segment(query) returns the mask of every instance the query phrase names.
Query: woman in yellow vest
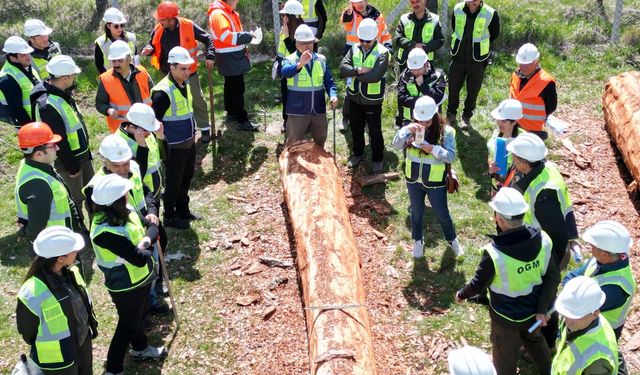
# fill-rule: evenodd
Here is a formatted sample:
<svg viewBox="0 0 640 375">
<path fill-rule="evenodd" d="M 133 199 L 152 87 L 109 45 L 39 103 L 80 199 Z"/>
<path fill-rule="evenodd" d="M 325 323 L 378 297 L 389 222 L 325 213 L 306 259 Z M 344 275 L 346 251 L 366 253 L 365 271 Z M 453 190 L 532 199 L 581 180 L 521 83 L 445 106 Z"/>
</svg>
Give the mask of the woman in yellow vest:
<svg viewBox="0 0 640 375">
<path fill-rule="evenodd" d="M 162 357 L 165 352 L 164 347 L 154 347 L 149 345 L 144 330 L 144 319 L 149 307 L 149 297 L 151 285 L 157 274 L 151 247 L 158 235 L 157 226 L 150 226 L 146 229 L 135 209 L 127 204 L 128 194 L 134 183 L 115 174 L 109 174 L 95 184 L 91 198 L 95 205 L 95 209 L 91 227 L 91 239 L 98 266 L 105 275 L 105 285 L 115 305 L 118 315 L 118 323 L 107 354 L 106 374 L 118 374 L 124 372 L 123 361 L 131 343 L 133 360 L 142 360 Z"/>
<path fill-rule="evenodd" d="M 491 112 L 491 116 L 496 120 L 497 128 L 487 143 L 488 155 L 488 170 L 491 177 L 495 184 L 496 189 L 499 189 L 503 184 L 508 186 L 510 182 L 514 177 L 517 171 L 512 165 L 512 160 L 511 156 L 506 150 L 506 145 L 512 141 L 517 135 L 526 132 L 520 128 L 518 121 L 522 118 L 522 105 L 518 100 L 512 99 L 506 99 L 500 103 L 498 107 Z M 497 155 L 504 158 L 501 162 L 496 159 Z"/>
<path fill-rule="evenodd" d="M 109 48 L 112 43 L 117 40 L 122 40 L 128 44 L 134 56 L 134 65 L 139 65 L 139 60 L 135 34 L 124 30 L 127 20 L 121 11 L 116 8 L 108 8 L 105 12 L 102 20 L 105 22 L 104 29 L 104 33 L 95 40 L 94 56 L 95 60 L 95 65 L 99 73 L 102 74 L 111 68 L 109 61 L 107 57 L 109 53 Z"/>
<path fill-rule="evenodd" d="M 418 258 L 423 257 L 423 218 L 425 210 L 425 199 L 427 197 L 444 232 L 444 236 L 458 258 L 462 256 L 464 251 L 458 240 L 448 207 L 447 198 L 447 191 L 445 183 L 446 165 L 452 163 L 456 156 L 456 149 L 455 130 L 443 122 L 437 112 L 437 106 L 432 97 L 424 96 L 416 101 L 413 112 L 414 122 L 399 129 L 393 140 L 394 147 L 405 151 L 405 177 L 410 201 L 412 236 L 414 242 L 413 257 Z"/>
<path fill-rule="evenodd" d="M 85 246 L 82 236 L 63 226 L 52 226 L 40 232 L 33 244 L 33 249 L 37 255 L 28 272 L 18 294 L 18 303 L 16 311 L 17 330 L 31 347 L 31 358 L 44 374 L 60 374 L 92 375 L 92 341 L 98 334 L 96 321 L 91 301 L 86 290 L 86 285 L 78 269 L 75 265 L 78 252 Z"/>
</svg>

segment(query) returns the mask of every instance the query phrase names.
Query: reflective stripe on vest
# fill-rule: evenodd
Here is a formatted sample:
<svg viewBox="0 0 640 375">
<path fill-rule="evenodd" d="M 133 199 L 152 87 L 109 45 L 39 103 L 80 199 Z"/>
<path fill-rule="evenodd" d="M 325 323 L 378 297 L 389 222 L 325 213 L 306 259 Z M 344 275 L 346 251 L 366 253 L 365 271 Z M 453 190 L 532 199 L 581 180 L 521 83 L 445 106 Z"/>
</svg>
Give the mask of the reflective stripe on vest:
<svg viewBox="0 0 640 375">
<path fill-rule="evenodd" d="M 51 203 L 49 217 L 47 223 L 47 227 L 55 225 L 59 225 L 67 227 L 73 230 L 72 223 L 72 218 L 69 193 L 65 185 L 59 180 L 45 172 L 39 169 L 26 164 L 24 158 L 20 163 L 17 174 L 17 178 L 15 188 L 15 200 L 17 208 L 17 215 L 19 219 L 29 220 L 28 205 L 20 200 L 19 189 L 26 183 L 34 179 L 40 179 L 45 181 L 51 190 L 53 197 Z"/>
<path fill-rule="evenodd" d="M 243 44 L 237 45 L 237 42 L 235 33 L 242 32 L 242 24 L 237 25 L 234 21 L 233 17 L 222 9 L 217 8 L 212 11 L 208 19 L 212 20 L 216 15 L 222 15 L 227 21 L 232 31 L 226 30 L 220 35 L 216 35 L 216 32 L 212 29 L 213 40 L 216 53 L 228 53 L 245 50 L 246 46 Z M 232 33 L 234 34 L 230 43 L 222 42 Z"/>
<path fill-rule="evenodd" d="M 495 12 L 493 8 L 483 3 L 475 19 L 472 38 L 473 46 L 473 59 L 476 61 L 483 61 L 488 58 L 490 50 L 490 39 L 489 26 Z M 451 48 L 451 53 L 454 57 L 458 53 L 463 36 L 467 17 L 464 11 L 465 2 L 460 2 L 455 5 L 454 10 L 455 23 L 452 35 Z"/>
<path fill-rule="evenodd" d="M 352 46 L 358 44 L 360 39 L 357 34 L 357 30 L 361 21 L 365 18 L 372 18 L 370 17 L 364 17 L 357 11 L 352 12 L 353 16 L 351 21 L 347 23 L 343 23 L 346 33 L 347 31 L 346 40 L 346 45 Z M 391 36 L 388 31 L 384 20 L 384 17 L 381 12 L 376 19 L 373 20 L 377 23 L 378 33 L 376 38 L 377 42 L 382 43 L 391 43 Z"/>
<path fill-rule="evenodd" d="M 413 144 L 406 148 L 405 163 L 405 178 L 408 183 L 420 183 L 424 185 L 427 183 L 439 183 L 444 182 L 446 167 L 445 163 L 435 158 L 432 154 L 426 153 L 420 149 L 413 146 Z M 451 133 L 455 138 L 455 129 L 447 126 L 444 131 L 443 138 Z M 424 180 L 423 171 L 425 163 L 429 165 L 429 174 L 426 181 Z M 418 175 L 414 176 L 412 172 L 413 170 L 413 164 L 418 164 Z"/>
<path fill-rule="evenodd" d="M 567 335 L 568 329 L 564 325 L 564 321 L 561 327 L 561 335 L 556 355 L 553 359 L 551 371 L 552 375 L 573 375 L 582 374 L 584 370 L 596 361 L 602 359 L 608 362 L 613 369 L 612 374 L 618 374 L 618 348 L 614 332 L 607 320 L 597 316 L 598 323 L 595 327 L 583 334 L 577 337 L 572 342 L 567 342 Z"/>
<path fill-rule="evenodd" d="M 324 74 L 326 67 L 326 61 L 319 57 L 312 61 L 312 71 L 310 75 L 306 65 L 294 76 L 287 79 L 287 86 L 288 90 L 309 92 L 316 91 L 324 91 Z M 297 64 L 299 60 L 297 53 L 293 53 L 285 58 L 293 65 Z"/>
<path fill-rule="evenodd" d="M 32 68 L 38 75 L 42 81 L 49 77 L 49 73 L 46 69 L 46 65 L 48 64 L 49 60 L 40 57 L 36 57 L 32 55 L 32 65 L 31 63 Z M 49 55 L 49 59 L 50 59 L 61 54 L 60 48 L 50 42 L 48 49 Z"/>
<path fill-rule="evenodd" d="M 47 104 L 51 105 L 57 112 L 63 120 L 65 127 L 68 144 L 69 142 L 70 149 L 77 156 L 81 155 L 89 151 L 88 138 L 82 123 L 76 112 L 72 106 L 62 98 L 54 94 L 48 93 L 47 98 Z M 37 121 L 41 121 L 39 111 L 35 111 Z M 81 148 L 84 142 L 84 149 Z"/>
<path fill-rule="evenodd" d="M 146 172 L 142 180 L 144 184 L 154 193 L 154 198 L 159 199 L 161 191 L 163 187 L 162 169 L 162 161 L 160 156 L 160 152 L 158 144 L 154 134 L 150 133 L 145 139 L 148 151 L 147 168 Z M 136 141 L 128 136 L 127 132 L 120 128 L 117 133 L 126 141 L 132 151 L 133 156 L 135 158 L 139 146 Z M 157 174 L 157 178 L 160 186 L 154 186 L 153 174 Z"/>
<path fill-rule="evenodd" d="M 19 86 L 21 90 L 22 98 L 21 97 L 22 106 L 30 118 L 31 116 L 31 110 L 30 93 L 34 86 L 31 80 L 18 68 L 6 61 L 0 72 L 0 77 L 3 77 L 7 75 L 12 77 Z M 3 92 L 0 89 L 0 103 L 7 105 L 6 99 Z M 36 71 L 32 69 L 32 73 L 37 80 L 40 81 L 40 77 Z"/>
<path fill-rule="evenodd" d="M 302 17 L 305 23 L 312 22 L 317 22 L 318 18 L 316 14 L 315 15 L 315 10 L 316 0 L 302 0 L 302 4 L 304 9 L 304 13 Z"/>
<path fill-rule="evenodd" d="M 283 58 L 287 55 L 287 49 L 285 43 L 286 36 L 282 33 L 280 33 L 279 38 L 279 42 L 278 47 L 277 56 Z"/>
<path fill-rule="evenodd" d="M 598 269 L 598 263 L 594 257 L 589 262 L 585 271 L 584 275 L 595 279 L 601 287 L 605 285 L 614 285 L 619 287 L 628 295 L 626 301 L 622 306 L 609 310 L 601 310 L 601 314 L 604 316 L 614 329 L 621 327 L 625 323 L 632 301 L 634 295 L 637 289 L 630 266 L 628 265 L 624 268 L 600 274 L 594 276 Z"/>
<path fill-rule="evenodd" d="M 196 73 L 198 65 L 197 58 L 198 46 L 194 31 L 193 21 L 181 17 L 177 17 L 179 25 L 178 27 L 180 44 L 179 45 L 187 50 L 194 61 L 190 68 L 190 74 Z M 164 29 L 160 24 L 156 24 L 154 31 L 154 37 L 151 44 L 154 49 L 150 62 L 156 69 L 160 69 L 160 58 L 162 50 L 161 39 Z"/>
<path fill-rule="evenodd" d="M 430 22 L 424 24 L 421 35 L 416 37 L 414 34 L 415 26 L 415 22 L 408 17 L 413 13 L 406 13 L 401 16 L 400 21 L 404 27 L 404 37 L 418 43 L 428 44 L 432 40 L 436 26 L 439 22 L 439 16 L 429 12 Z M 403 47 L 398 47 L 395 58 L 401 64 L 405 64 L 409 51 L 405 51 Z M 429 61 L 432 61 L 434 57 L 434 52 L 432 51 L 427 54 Z"/>
<path fill-rule="evenodd" d="M 562 213 L 565 218 L 569 213 L 573 211 L 571 200 L 569 196 L 568 189 L 565 182 L 557 168 L 553 163 L 546 162 L 545 166 L 541 172 L 529 185 L 523 195 L 531 209 L 524 214 L 523 222 L 540 229 L 540 224 L 537 219 L 535 213 L 535 204 L 537 197 L 541 190 L 546 189 L 551 189 L 556 191 Z"/>
<path fill-rule="evenodd" d="M 346 91 L 351 95 L 356 95 L 359 93 L 365 98 L 369 100 L 381 100 L 384 96 L 384 90 L 385 78 L 383 78 L 379 81 L 371 83 L 365 83 L 359 80 L 357 77 L 352 77 Z M 353 68 L 364 67 L 369 68 L 373 68 L 377 60 L 380 55 L 388 52 L 387 48 L 377 42 L 363 61 L 364 55 L 359 45 L 352 45 L 352 60 Z"/>
<path fill-rule="evenodd" d="M 417 97 L 421 94 L 418 89 L 417 86 L 414 81 L 413 81 L 406 83 L 406 87 L 408 92 L 411 97 Z M 403 116 L 403 120 L 406 120 L 411 121 L 412 119 L 412 109 L 411 107 L 403 106 L 402 109 Z"/>
<path fill-rule="evenodd" d="M 105 70 L 109 70 L 111 67 L 110 62 L 108 59 L 110 45 L 114 42 L 104 34 L 103 34 L 95 40 L 103 55 L 103 66 Z M 135 55 L 136 49 L 136 37 L 134 33 L 125 30 L 126 36 L 126 41 L 131 51 L 131 56 Z"/>
<path fill-rule="evenodd" d="M 520 87 L 521 83 L 521 79 L 516 73 L 512 73 L 510 89 L 510 97 L 521 102 L 523 109 L 523 117 L 518 122 L 526 131 L 542 131 L 544 127 L 547 116 L 545 104 L 540 96 L 542 92 L 548 84 L 555 81 L 554 77 L 542 69 L 541 69 L 533 75 L 521 90 Z"/>
<path fill-rule="evenodd" d="M 133 188 L 128 193 L 129 203 L 137 212 L 141 217 L 143 212 L 146 212 L 147 207 L 146 204 L 142 180 L 140 176 L 140 172 L 139 165 L 134 160 L 130 160 L 130 177 L 128 178 L 133 184 Z M 102 178 L 111 172 L 107 173 L 105 166 L 97 170 L 95 174 L 89 182 L 83 189 L 83 194 L 88 187 L 93 188 Z"/>
<path fill-rule="evenodd" d="M 114 227 L 105 222 L 101 222 L 105 217 L 100 214 L 96 214 L 92 220 L 91 233 L 91 237 L 97 263 L 105 275 L 105 285 L 109 291 L 120 292 L 131 290 L 136 288 L 146 283 L 155 274 L 153 257 L 150 257 L 146 265 L 138 267 L 130 263 L 107 249 L 96 245 L 94 239 L 103 232 L 107 232 L 127 238 L 132 244 L 136 245 L 141 241 L 145 234 L 145 229 L 136 211 L 130 211 L 128 220 L 125 226 Z"/>
<path fill-rule="evenodd" d="M 169 144 L 174 144 L 183 142 L 193 137 L 195 131 L 195 127 L 193 118 L 192 99 L 190 89 L 185 82 L 187 97 L 186 99 L 180 91 L 167 75 L 157 84 L 152 89 L 152 94 L 157 91 L 164 91 L 168 96 L 171 103 L 169 107 L 166 111 L 162 119 L 166 139 Z"/>
<path fill-rule="evenodd" d="M 120 79 L 113 74 L 112 68 L 100 75 L 100 79 L 108 95 L 110 107 L 115 109 L 118 115 L 119 119 L 114 119 L 109 116 L 106 116 L 108 126 L 111 133 L 115 132 L 123 121 L 126 121 L 126 116 L 132 104 L 128 96 Z M 136 67 L 139 71 L 134 77 L 140 92 L 142 103 L 151 105 L 150 89 L 149 84 L 149 76 L 145 68 L 141 65 Z"/>
</svg>

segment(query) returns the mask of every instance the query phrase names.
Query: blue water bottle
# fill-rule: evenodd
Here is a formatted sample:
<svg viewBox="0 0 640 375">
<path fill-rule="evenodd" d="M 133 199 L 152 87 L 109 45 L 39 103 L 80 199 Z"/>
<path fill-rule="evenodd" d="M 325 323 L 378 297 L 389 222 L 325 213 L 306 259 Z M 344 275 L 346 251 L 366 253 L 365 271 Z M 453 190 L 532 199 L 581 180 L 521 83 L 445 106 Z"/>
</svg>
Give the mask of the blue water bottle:
<svg viewBox="0 0 640 375">
<path fill-rule="evenodd" d="M 507 165 L 507 156 L 506 143 L 506 139 L 502 137 L 496 138 L 496 142 L 495 163 L 499 169 L 498 174 L 502 176 L 506 176 L 508 166 Z"/>
</svg>

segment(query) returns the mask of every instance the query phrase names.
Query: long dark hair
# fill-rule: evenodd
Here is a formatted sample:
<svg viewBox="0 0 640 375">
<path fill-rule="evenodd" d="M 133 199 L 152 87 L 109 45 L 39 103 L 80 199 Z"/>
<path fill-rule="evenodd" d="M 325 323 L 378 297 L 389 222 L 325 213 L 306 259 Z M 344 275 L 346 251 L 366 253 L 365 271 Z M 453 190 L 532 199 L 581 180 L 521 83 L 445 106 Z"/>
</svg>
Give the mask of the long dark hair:
<svg viewBox="0 0 640 375">
<path fill-rule="evenodd" d="M 114 38 L 111 32 L 106 23 L 105 23 L 104 27 L 104 31 L 108 39 L 113 40 Z M 128 40 L 126 31 L 125 31 L 124 27 L 121 27 L 122 31 L 122 40 L 128 43 L 129 40 Z"/>
<path fill-rule="evenodd" d="M 520 128 L 519 122 L 518 124 L 517 120 L 512 130 L 512 138 L 514 138 L 518 136 L 520 132 L 519 130 Z M 501 132 L 499 132 L 498 137 L 502 137 L 505 135 Z M 513 121 L 515 120 L 511 120 L 509 121 Z"/>
<path fill-rule="evenodd" d="M 438 113 L 437 112 L 433 115 L 431 126 L 427 130 L 425 135 L 425 139 L 430 145 L 435 145 L 439 144 L 440 140 L 440 135 L 441 137 L 443 127 L 446 125 Z"/>
<path fill-rule="evenodd" d="M 288 37 L 292 39 L 294 39 L 295 30 L 296 30 L 298 26 L 299 26 L 305 23 L 304 22 L 301 16 L 295 15 L 287 15 L 288 22 L 287 25 L 289 33 Z"/>
<path fill-rule="evenodd" d="M 38 273 L 39 273 L 43 270 L 50 270 L 57 261 L 58 257 L 50 258 L 45 258 L 40 256 L 36 256 L 31 265 L 25 277 L 23 282 L 25 282 L 33 276 Z"/>
<path fill-rule="evenodd" d="M 106 222 L 110 226 L 125 226 L 128 220 L 129 211 L 126 206 L 126 195 L 125 195 L 109 205 L 102 205 L 94 204 L 94 217 L 99 216 L 98 221 L 102 223 Z"/>
</svg>

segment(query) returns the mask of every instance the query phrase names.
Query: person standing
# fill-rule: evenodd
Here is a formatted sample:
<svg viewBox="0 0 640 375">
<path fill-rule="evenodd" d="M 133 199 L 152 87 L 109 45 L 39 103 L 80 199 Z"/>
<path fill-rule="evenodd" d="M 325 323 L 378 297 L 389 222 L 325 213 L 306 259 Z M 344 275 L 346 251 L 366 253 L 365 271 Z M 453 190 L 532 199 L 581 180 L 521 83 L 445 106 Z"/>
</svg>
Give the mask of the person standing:
<svg viewBox="0 0 640 375">
<path fill-rule="evenodd" d="M 84 248 L 85 242 L 82 236 L 65 227 L 54 225 L 42 231 L 34 241 L 33 248 L 37 256 L 32 263 L 18 294 L 18 302 L 16 310 L 16 318 L 17 328 L 26 343 L 31 346 L 31 358 L 45 375 L 93 375 L 92 340 L 98 336 L 98 325 L 84 279 L 75 263 L 78 252 Z"/>
<path fill-rule="evenodd" d="M 24 33 L 28 38 L 28 44 L 35 50 L 31 53 L 32 69 L 37 73 L 41 80 L 48 78 L 49 74 L 46 70 L 47 63 L 54 57 L 62 53 L 58 43 L 51 41 L 49 35 L 54 31 L 45 25 L 44 22 L 38 19 L 28 19 L 24 25 Z"/>
<path fill-rule="evenodd" d="M 81 217 L 82 213 L 81 209 L 84 198 L 82 189 L 94 175 L 94 170 L 92 164 L 92 157 L 89 147 L 89 135 L 83 117 L 80 112 L 73 97 L 73 91 L 76 87 L 76 77 L 81 71 L 70 56 L 58 55 L 47 64 L 46 68 L 50 75 L 49 80 L 35 86 L 31 94 L 31 100 L 35 107 L 34 111 L 36 119 L 49 125 L 54 133 L 63 137 L 58 144 L 58 157 L 55 163 L 55 168 L 62 177 L 69 190 Z"/>
<path fill-rule="evenodd" d="M 7 55 L 7 59 L 0 72 L 0 121 L 4 121 L 18 128 L 32 121 L 32 107 L 30 99 L 30 93 L 34 86 L 41 82 L 37 72 L 33 69 L 32 65 L 31 54 L 34 50 L 21 37 L 13 36 L 7 39 L 4 44 L 3 50 Z"/>
<path fill-rule="evenodd" d="M 245 87 L 244 76 L 251 68 L 246 45 L 252 41 L 259 42 L 253 32 L 244 32 L 239 13 L 235 10 L 239 0 L 215 0 L 209 7 L 208 12 L 210 29 L 214 37 L 215 55 L 217 62 L 217 68 L 220 75 L 224 76 L 224 105 L 228 121 L 237 121 L 240 130 L 249 131 L 258 131 L 259 127 L 249 121 L 244 101 Z"/>
<path fill-rule="evenodd" d="M 321 40 L 325 30 L 328 17 L 324 5 L 323 0 L 302 0 L 303 11 L 302 18 L 304 23 L 310 27 L 318 41 Z M 317 52 L 317 41 L 314 45 L 314 52 Z"/>
<path fill-rule="evenodd" d="M 404 14 L 400 17 L 400 21 L 397 26 L 394 41 L 395 51 L 394 56 L 400 67 L 400 72 L 405 69 L 409 52 L 416 48 L 419 48 L 426 52 L 430 61 L 434 60 L 434 52 L 440 49 L 444 44 L 444 38 L 438 16 L 426 9 L 426 4 L 429 0 L 410 0 L 412 12 Z"/>
<path fill-rule="evenodd" d="M 135 34 L 129 31 L 125 31 L 125 27 L 127 20 L 122 12 L 116 8 L 108 8 L 105 12 L 102 20 L 105 22 L 104 29 L 104 33 L 99 36 L 95 41 L 94 54 L 94 60 L 96 68 L 100 74 L 104 73 L 111 68 L 108 57 L 111 45 L 116 41 L 122 41 L 126 43 L 131 51 L 130 54 L 135 57 L 136 65 L 139 65 L 138 51 L 136 46 L 137 40 Z"/>
<path fill-rule="evenodd" d="M 372 170 L 374 174 L 383 172 L 384 142 L 381 126 L 382 106 L 389 60 L 389 50 L 377 41 L 378 25 L 372 18 L 366 18 L 359 23 L 358 31 L 359 43 L 353 45 L 342 60 L 340 67 L 340 74 L 342 78 L 348 78 L 350 83 L 347 89 L 347 100 L 349 101 L 353 148 L 351 157 L 347 165 L 350 169 L 357 167 L 364 158 L 365 136 L 365 128 L 368 126 L 372 152 Z"/>
<path fill-rule="evenodd" d="M 181 12 L 177 3 L 166 1 L 159 4 L 154 15 L 157 22 L 151 34 L 150 41 L 142 50 L 141 55 L 146 56 L 151 55 L 151 64 L 165 75 L 170 72 L 170 64 L 168 60 L 168 54 L 174 47 L 179 46 L 185 48 L 193 60 L 189 70 L 189 87 L 192 97 L 194 117 L 201 134 L 200 142 L 207 143 L 211 141 L 211 126 L 206 102 L 203 96 L 199 78 L 197 57 L 198 51 L 198 41 L 206 46 L 206 70 L 213 70 L 215 57 L 213 40 L 209 34 L 191 20 L 179 16 Z"/>
<path fill-rule="evenodd" d="M 536 319 L 546 325 L 546 312 L 556 293 L 561 274 L 551 256 L 551 238 L 541 230 L 524 225 L 523 218 L 529 207 L 522 194 L 512 188 L 505 187 L 499 190 L 489 204 L 494 212 L 496 223 L 501 232 L 491 237 L 492 241 L 484 247 L 481 261 L 472 280 L 456 293 L 455 302 L 459 303 L 482 293 L 488 287 L 490 295 L 491 337 L 493 360 L 498 375 L 516 374 L 519 349 L 522 344 L 533 360 L 540 374 L 547 373 L 551 365 L 551 359 L 549 349 L 539 329 L 532 332 L 527 331 Z"/>
<path fill-rule="evenodd" d="M 337 89 L 326 63 L 326 58 L 322 55 L 313 52 L 313 44 L 317 41 L 310 26 L 302 24 L 296 29 L 295 36 L 297 52 L 286 57 L 283 61 L 281 75 L 287 81 L 288 101 L 289 105 L 285 109 L 287 116 L 287 146 L 304 139 L 307 132 L 311 132 L 314 142 L 323 149 L 327 136 L 327 129 L 326 106 L 324 92 L 329 96 L 332 108 L 337 107 Z"/>
<path fill-rule="evenodd" d="M 498 138 L 506 145 L 515 139 L 520 134 L 524 132 L 520 127 L 518 122 L 522 117 L 522 106 L 520 102 L 514 99 L 506 99 L 499 104 L 491 113 L 498 127 L 494 132 L 487 143 L 488 155 L 488 171 L 492 179 L 495 183 L 494 187 L 497 191 L 503 185 L 509 186 L 516 173 L 516 169 L 512 166 L 513 162 L 510 153 L 506 152 L 504 163 L 507 169 L 501 173 L 497 163 Z"/>
<path fill-rule="evenodd" d="M 477 98 L 483 82 L 486 65 L 491 52 L 491 44 L 498 38 L 500 31 L 499 17 L 496 10 L 483 2 L 483 0 L 467 0 L 456 4 L 452 16 L 451 24 L 453 28 L 451 47 L 452 59 L 449 70 L 449 97 L 447 111 L 447 119 L 450 124 L 457 124 L 457 113 L 460 101 L 460 92 L 465 83 L 467 93 L 462 114 L 460 128 L 465 129 L 471 126 L 471 118 L 476 107 Z"/>
<path fill-rule="evenodd" d="M 113 67 L 100 75 L 98 85 L 95 102 L 95 107 L 98 112 L 106 116 L 108 128 L 110 133 L 116 132 L 124 120 L 133 103 L 143 103 L 151 106 L 150 90 L 154 85 L 152 80 L 146 69 L 141 65 L 134 65 L 130 47 L 125 41 L 115 40 L 109 48 L 108 59 Z"/>
</svg>

